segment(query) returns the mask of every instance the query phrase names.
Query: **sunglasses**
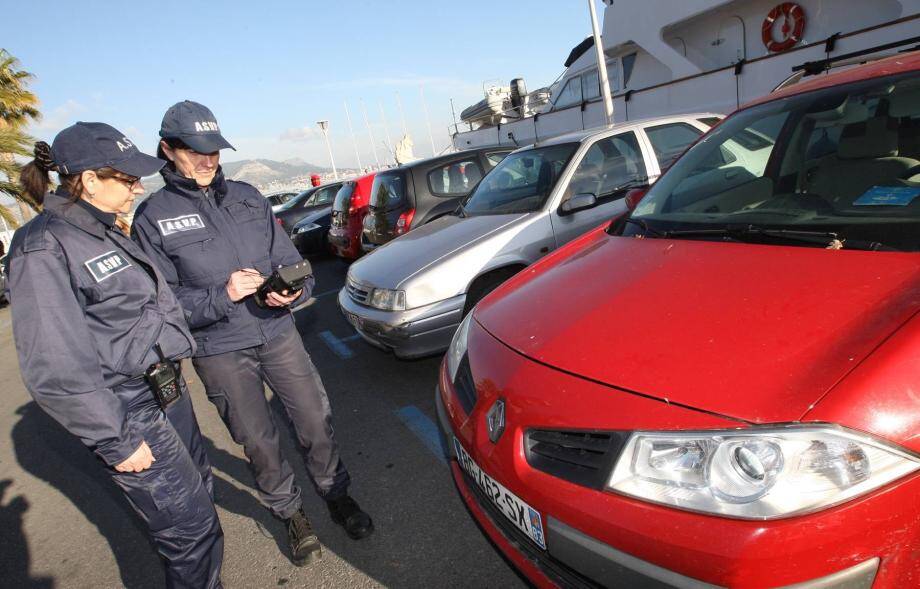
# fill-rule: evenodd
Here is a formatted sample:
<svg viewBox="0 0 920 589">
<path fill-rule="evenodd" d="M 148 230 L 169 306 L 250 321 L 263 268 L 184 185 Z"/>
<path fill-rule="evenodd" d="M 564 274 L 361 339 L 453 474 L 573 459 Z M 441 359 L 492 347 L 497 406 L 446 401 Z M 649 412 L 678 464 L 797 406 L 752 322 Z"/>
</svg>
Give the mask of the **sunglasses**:
<svg viewBox="0 0 920 589">
<path fill-rule="evenodd" d="M 137 177 L 133 177 L 111 176 L 110 178 L 117 181 L 123 185 L 129 190 L 133 190 L 137 187 L 142 187 L 141 179 Z"/>
</svg>

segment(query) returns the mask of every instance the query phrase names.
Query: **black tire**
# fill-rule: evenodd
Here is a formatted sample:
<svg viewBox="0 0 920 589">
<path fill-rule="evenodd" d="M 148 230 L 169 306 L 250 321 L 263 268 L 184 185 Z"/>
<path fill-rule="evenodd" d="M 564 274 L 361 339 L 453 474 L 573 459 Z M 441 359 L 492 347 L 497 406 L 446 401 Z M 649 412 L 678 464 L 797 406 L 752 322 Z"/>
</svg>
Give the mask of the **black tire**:
<svg viewBox="0 0 920 589">
<path fill-rule="evenodd" d="M 495 270 L 474 280 L 468 291 L 463 312 L 464 317 L 468 314 L 479 301 L 507 280 L 522 270 L 524 266 L 514 266 Z"/>
</svg>

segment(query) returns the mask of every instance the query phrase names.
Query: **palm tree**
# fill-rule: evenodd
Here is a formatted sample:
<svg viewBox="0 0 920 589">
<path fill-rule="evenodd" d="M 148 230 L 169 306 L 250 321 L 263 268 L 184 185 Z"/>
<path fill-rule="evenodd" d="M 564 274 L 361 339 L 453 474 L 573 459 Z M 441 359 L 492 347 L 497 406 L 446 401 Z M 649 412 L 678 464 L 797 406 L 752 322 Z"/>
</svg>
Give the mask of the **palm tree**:
<svg viewBox="0 0 920 589">
<path fill-rule="evenodd" d="M 40 210 L 40 206 L 21 191 L 18 185 L 18 166 L 14 159 L 16 155 L 30 157 L 33 139 L 24 132 L 24 128 L 31 122 L 40 119 L 40 113 L 38 109 L 38 98 L 25 88 L 34 76 L 30 73 L 19 69 L 19 61 L 4 49 L 0 49 L 0 173 L 6 180 L 0 179 L 0 193 L 10 196 L 18 202 L 23 220 L 30 217 L 29 209 L 36 211 Z M 18 225 L 12 212 L 4 207 L 0 207 L 0 216 L 14 227 Z"/>
</svg>

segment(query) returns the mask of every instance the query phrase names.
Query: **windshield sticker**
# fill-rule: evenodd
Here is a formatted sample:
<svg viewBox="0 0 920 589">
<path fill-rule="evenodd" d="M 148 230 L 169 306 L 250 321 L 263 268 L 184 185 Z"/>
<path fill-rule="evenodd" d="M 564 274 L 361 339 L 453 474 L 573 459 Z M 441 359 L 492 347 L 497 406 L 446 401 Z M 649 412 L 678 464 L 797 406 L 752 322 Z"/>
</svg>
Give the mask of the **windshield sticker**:
<svg viewBox="0 0 920 589">
<path fill-rule="evenodd" d="M 920 195 L 920 187 L 896 186 L 872 186 L 852 204 L 859 206 L 907 206 L 916 198 Z"/>
</svg>

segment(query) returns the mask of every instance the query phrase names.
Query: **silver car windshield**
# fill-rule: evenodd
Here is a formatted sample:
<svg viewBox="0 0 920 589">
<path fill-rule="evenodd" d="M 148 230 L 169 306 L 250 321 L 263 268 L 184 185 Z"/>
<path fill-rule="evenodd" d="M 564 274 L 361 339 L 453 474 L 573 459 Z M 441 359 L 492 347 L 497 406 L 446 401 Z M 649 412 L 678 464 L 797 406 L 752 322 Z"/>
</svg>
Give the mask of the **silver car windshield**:
<svg viewBox="0 0 920 589">
<path fill-rule="evenodd" d="M 623 228 L 623 234 L 732 241 L 877 250 L 920 251 L 920 76 L 912 73 L 832 87 L 762 104 L 730 116 L 693 147 L 652 187 Z"/>
<path fill-rule="evenodd" d="M 531 149 L 510 154 L 495 167 L 480 183 L 463 206 L 463 214 L 468 215 L 520 213 L 536 211 L 540 209 L 553 189 L 566 165 L 579 144 L 575 142 Z"/>
</svg>

